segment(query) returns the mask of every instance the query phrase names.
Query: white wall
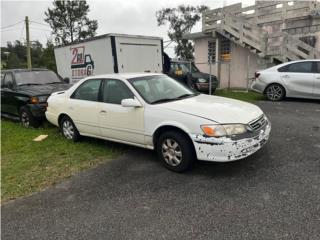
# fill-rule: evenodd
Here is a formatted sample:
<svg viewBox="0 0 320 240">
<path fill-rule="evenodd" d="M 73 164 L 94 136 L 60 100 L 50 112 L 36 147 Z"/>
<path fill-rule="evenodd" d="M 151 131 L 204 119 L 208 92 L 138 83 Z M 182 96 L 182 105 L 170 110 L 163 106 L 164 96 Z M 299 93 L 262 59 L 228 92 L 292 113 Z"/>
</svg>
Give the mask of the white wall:
<svg viewBox="0 0 320 240">
<path fill-rule="evenodd" d="M 249 70 L 249 77 L 254 77 L 255 71 L 259 70 L 263 67 L 263 63 L 256 54 L 252 53 L 247 49 L 237 45 L 231 42 L 231 58 L 232 58 L 230 62 L 222 62 L 220 66 L 220 78 L 219 76 L 220 84 L 220 88 L 224 88 L 228 87 L 229 75 L 229 63 L 230 65 L 230 87 L 235 88 L 247 88 L 248 57 L 250 55 Z M 211 38 L 204 38 L 202 39 L 196 39 L 194 47 L 195 47 L 195 63 L 201 72 L 209 73 L 208 56 L 208 42 Z M 212 74 L 217 75 L 216 70 L 215 64 L 212 64 Z"/>
</svg>

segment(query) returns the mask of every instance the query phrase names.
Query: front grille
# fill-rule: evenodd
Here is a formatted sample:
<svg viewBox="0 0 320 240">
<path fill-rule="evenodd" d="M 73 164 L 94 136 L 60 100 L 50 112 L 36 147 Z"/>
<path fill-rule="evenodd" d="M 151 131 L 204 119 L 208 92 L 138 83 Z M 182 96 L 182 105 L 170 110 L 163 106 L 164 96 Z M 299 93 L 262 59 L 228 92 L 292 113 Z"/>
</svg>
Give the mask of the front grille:
<svg viewBox="0 0 320 240">
<path fill-rule="evenodd" d="M 249 125 L 252 130 L 256 131 L 260 129 L 266 125 L 267 121 L 266 117 L 263 115 L 262 114 L 259 118 L 250 122 Z"/>
</svg>

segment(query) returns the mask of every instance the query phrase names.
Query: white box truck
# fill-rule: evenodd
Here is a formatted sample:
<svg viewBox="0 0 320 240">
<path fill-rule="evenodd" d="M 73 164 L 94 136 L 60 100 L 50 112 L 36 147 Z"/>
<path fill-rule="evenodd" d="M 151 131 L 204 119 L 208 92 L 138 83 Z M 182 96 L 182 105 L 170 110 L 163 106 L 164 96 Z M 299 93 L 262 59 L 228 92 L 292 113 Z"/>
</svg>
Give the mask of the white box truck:
<svg viewBox="0 0 320 240">
<path fill-rule="evenodd" d="M 55 56 L 58 74 L 64 78 L 70 78 L 70 83 L 74 83 L 83 78 L 88 76 L 101 74 L 114 73 L 137 72 L 151 72 L 160 73 L 163 69 L 163 60 L 162 56 L 163 48 L 163 40 L 159 37 L 142 36 L 136 35 L 112 34 L 106 34 L 82 41 L 54 48 Z"/>
</svg>

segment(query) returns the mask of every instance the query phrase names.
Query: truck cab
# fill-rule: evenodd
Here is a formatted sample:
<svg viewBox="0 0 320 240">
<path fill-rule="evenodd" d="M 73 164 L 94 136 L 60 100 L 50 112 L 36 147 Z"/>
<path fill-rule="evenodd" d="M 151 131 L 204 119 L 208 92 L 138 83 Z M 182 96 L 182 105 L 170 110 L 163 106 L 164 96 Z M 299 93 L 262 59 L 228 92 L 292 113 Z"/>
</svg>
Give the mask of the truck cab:
<svg viewBox="0 0 320 240">
<path fill-rule="evenodd" d="M 209 85 L 210 75 L 206 73 L 201 72 L 196 66 L 193 62 L 188 61 L 174 60 L 170 59 L 170 66 L 168 70 L 167 75 L 184 84 L 191 88 L 201 92 L 209 93 Z M 211 76 L 211 92 L 214 92 L 218 85 L 218 80 L 216 76 L 212 75 Z"/>
</svg>

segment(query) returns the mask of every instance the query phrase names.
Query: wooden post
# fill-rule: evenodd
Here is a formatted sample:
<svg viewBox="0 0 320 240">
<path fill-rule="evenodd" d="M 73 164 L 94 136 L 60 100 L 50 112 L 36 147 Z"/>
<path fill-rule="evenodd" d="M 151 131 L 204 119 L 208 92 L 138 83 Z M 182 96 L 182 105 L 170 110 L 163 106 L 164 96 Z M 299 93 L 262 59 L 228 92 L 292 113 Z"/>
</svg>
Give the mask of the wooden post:
<svg viewBox="0 0 320 240">
<path fill-rule="evenodd" d="M 30 41 L 29 30 L 29 20 L 27 15 L 25 18 L 26 35 L 26 39 L 27 51 L 27 61 L 28 69 L 31 69 L 32 68 L 31 57 Z"/>
</svg>

